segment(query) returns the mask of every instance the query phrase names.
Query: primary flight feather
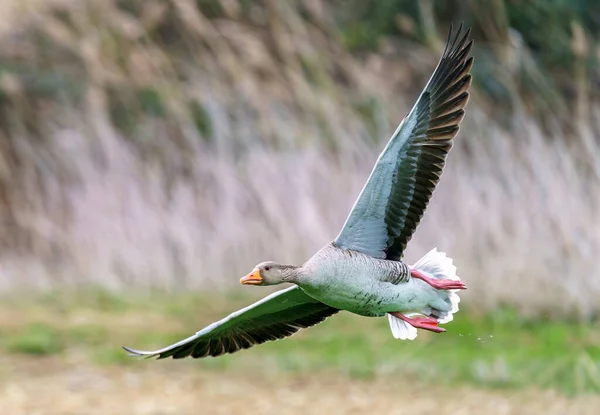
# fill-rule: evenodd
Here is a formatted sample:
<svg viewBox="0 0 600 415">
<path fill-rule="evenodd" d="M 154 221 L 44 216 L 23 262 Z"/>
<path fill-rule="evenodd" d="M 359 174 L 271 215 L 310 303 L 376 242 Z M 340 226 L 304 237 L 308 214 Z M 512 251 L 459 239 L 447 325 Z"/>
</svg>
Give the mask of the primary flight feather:
<svg viewBox="0 0 600 415">
<path fill-rule="evenodd" d="M 413 108 L 400 124 L 382 152 L 338 236 L 301 266 L 284 265 L 273 262 L 259 263 L 251 273 L 240 280 L 242 284 L 264 286 L 293 282 L 293 287 L 279 291 L 206 327 L 188 338 L 159 350 L 142 351 L 124 347 L 132 355 L 181 358 L 215 356 L 230 353 L 272 340 L 288 337 L 301 329 L 315 325 L 341 310 L 365 316 L 388 316 L 393 337 L 401 339 L 415 339 L 418 328 L 439 333 L 446 330 L 438 326 L 449 321 L 458 309 L 459 298 L 457 291 L 466 288 L 457 275 L 452 260 L 434 248 L 411 267 L 401 261 L 404 250 L 420 221 L 441 175 L 446 158 L 465 112 L 471 78 L 469 73 L 472 66 L 470 29 L 463 33 L 461 25 L 455 34 L 450 30 L 446 47 L 438 65 Z"/>
</svg>

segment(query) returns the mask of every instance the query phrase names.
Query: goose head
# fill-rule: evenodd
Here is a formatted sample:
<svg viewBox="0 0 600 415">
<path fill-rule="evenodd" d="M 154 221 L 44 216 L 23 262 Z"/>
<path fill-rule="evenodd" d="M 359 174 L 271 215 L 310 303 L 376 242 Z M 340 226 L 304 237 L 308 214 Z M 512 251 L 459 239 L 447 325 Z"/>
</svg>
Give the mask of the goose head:
<svg viewBox="0 0 600 415">
<path fill-rule="evenodd" d="M 258 264 L 252 271 L 252 272 L 240 279 L 240 283 L 244 285 L 257 285 L 262 286 L 275 285 L 288 282 L 295 282 L 298 272 L 298 267 L 287 265 L 283 265 L 272 261 L 269 261 Z"/>
</svg>

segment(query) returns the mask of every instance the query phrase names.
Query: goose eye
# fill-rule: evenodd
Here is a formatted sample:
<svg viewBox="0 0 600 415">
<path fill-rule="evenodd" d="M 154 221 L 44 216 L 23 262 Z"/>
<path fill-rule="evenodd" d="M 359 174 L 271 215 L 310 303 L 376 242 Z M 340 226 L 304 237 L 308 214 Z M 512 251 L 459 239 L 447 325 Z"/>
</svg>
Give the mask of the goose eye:
<svg viewBox="0 0 600 415">
<path fill-rule="evenodd" d="M 269 266 L 265 266 L 264 269 L 265 271 L 269 271 L 271 267 Z"/>
</svg>

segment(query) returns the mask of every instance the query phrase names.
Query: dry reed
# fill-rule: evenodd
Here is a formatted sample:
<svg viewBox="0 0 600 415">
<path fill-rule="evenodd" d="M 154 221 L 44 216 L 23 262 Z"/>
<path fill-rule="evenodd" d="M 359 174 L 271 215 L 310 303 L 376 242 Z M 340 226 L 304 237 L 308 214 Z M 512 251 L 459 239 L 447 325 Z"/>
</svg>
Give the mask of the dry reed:
<svg viewBox="0 0 600 415">
<path fill-rule="evenodd" d="M 355 58 L 338 45 L 322 1 L 304 2 L 302 14 L 295 3 L 268 1 L 251 3 L 221 0 L 221 18 L 212 18 L 192 0 L 102 1 L 61 1 L 62 7 L 45 5 L 18 16 L 19 27 L 4 31 L 2 61 L 9 67 L 0 78 L 2 100 L 0 184 L 3 253 L 0 257 L 0 289 L 86 284 L 116 288 L 204 289 L 210 286 L 233 287 L 238 277 L 260 260 L 299 263 L 336 235 L 381 148 L 416 96 L 436 62 L 439 51 L 426 51 L 407 42 L 393 52 Z M 600 277 L 600 158 L 592 133 L 599 108 L 592 106 L 587 123 L 568 140 L 559 132 L 549 135 L 534 118 L 522 113 L 506 127 L 497 109 L 475 90 L 465 121 L 439 187 L 406 255 L 411 262 L 435 245 L 452 255 L 469 287 L 464 303 L 485 310 L 507 303 L 530 315 L 570 313 L 588 317 L 599 311 Z"/>
</svg>

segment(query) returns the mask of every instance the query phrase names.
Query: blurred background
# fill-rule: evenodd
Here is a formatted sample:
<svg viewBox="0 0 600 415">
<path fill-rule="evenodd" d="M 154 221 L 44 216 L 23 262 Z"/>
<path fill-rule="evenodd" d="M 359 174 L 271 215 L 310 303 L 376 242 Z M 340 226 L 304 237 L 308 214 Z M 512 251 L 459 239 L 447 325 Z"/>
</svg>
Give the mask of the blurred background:
<svg viewBox="0 0 600 415">
<path fill-rule="evenodd" d="M 595 413 L 600 389 L 600 168 L 600 3 L 590 0 L 292 0 L 3 0 L 0 4 L 0 344 L 0 406 L 12 413 L 113 413 L 176 414 L 199 413 L 462 413 L 466 414 Z M 461 311 L 442 336 L 424 333 L 414 342 L 394 341 L 385 320 L 341 315 L 291 338 L 218 359 L 152 362 L 129 359 L 119 346 L 162 347 L 263 296 L 266 291 L 239 287 L 239 278 L 264 259 L 299 264 L 337 235 L 377 156 L 426 83 L 442 52 L 450 25 L 462 22 L 473 29 L 475 65 L 467 113 L 439 186 L 404 258 L 411 263 L 435 246 L 449 253 L 470 289 L 462 295 Z"/>
</svg>

